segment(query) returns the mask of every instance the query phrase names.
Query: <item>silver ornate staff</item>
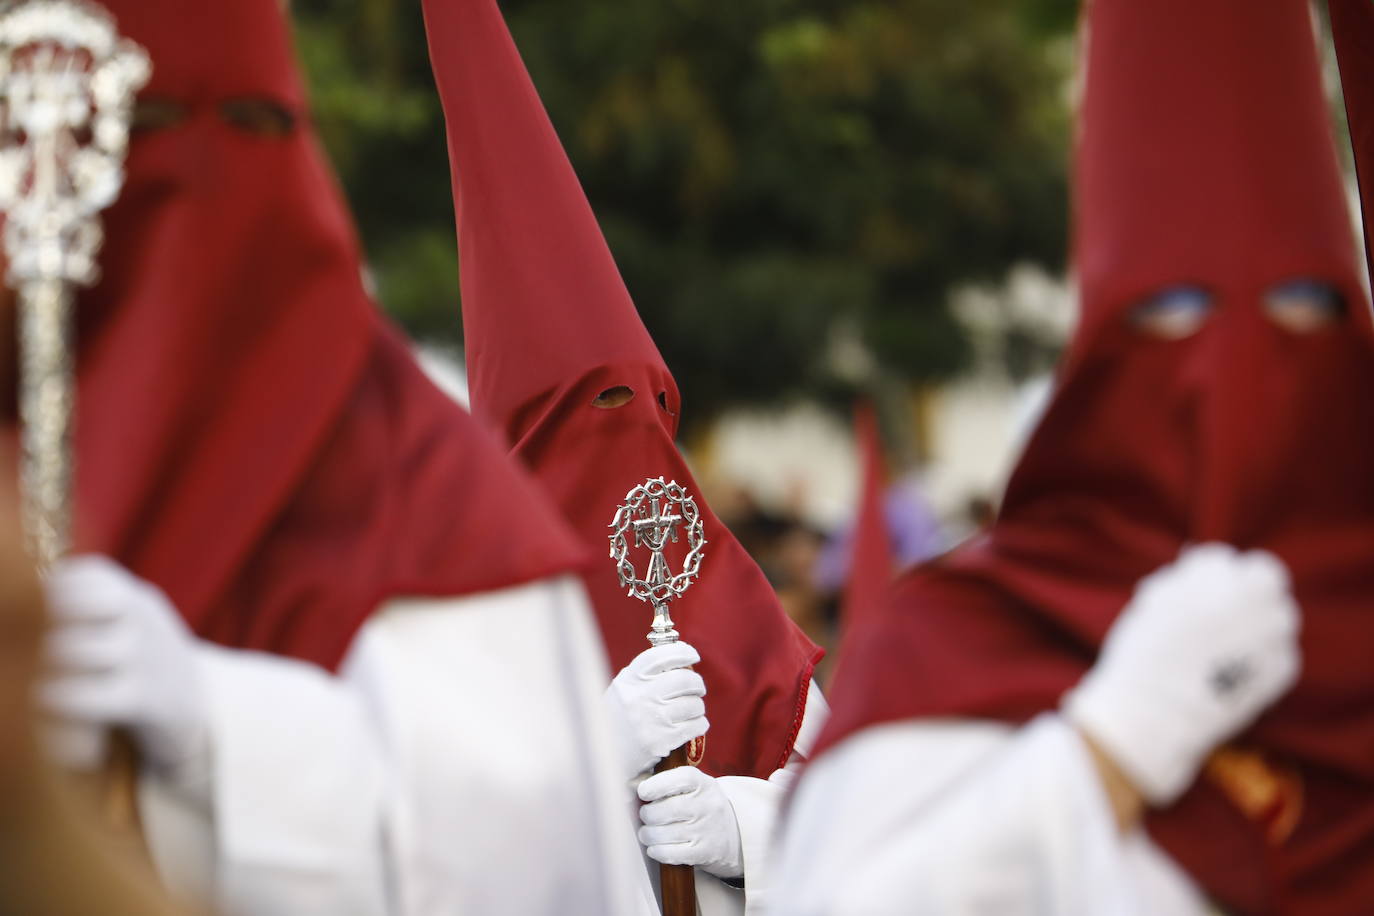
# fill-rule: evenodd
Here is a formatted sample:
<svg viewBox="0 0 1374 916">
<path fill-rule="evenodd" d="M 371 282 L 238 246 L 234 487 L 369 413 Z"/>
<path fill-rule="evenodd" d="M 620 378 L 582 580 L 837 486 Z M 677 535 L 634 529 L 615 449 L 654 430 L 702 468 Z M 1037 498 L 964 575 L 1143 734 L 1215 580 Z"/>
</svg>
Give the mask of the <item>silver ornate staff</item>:
<svg viewBox="0 0 1374 916">
<path fill-rule="evenodd" d="M 71 443 L 75 390 L 71 335 L 74 287 L 92 285 L 99 275 L 96 258 L 103 236 L 97 214 L 116 199 L 121 187 L 134 95 L 151 73 L 144 50 L 119 35 L 107 11 L 81 0 L 28 0 L 0 12 L 0 209 L 6 213 L 3 247 L 9 262 L 6 282 L 18 292 L 20 319 L 20 417 L 23 431 L 21 475 L 25 521 L 31 549 L 41 569 L 48 570 L 69 547 L 73 466 Z"/>
<path fill-rule="evenodd" d="M 629 596 L 650 603 L 655 616 L 647 639 L 653 647 L 677 642 L 679 637 L 669 613 L 669 602 L 681 596 L 699 575 L 705 543 L 703 519 L 695 501 L 681 485 L 658 476 L 631 489 L 610 523 L 610 556 L 615 562 L 620 585 L 627 588 Z M 697 913 L 694 870 L 690 866 L 660 865 L 660 890 L 663 916 L 693 916 Z M 704 736 L 700 736 L 666 756 L 656 768 L 656 772 L 701 763 L 705 748 Z M 680 572 L 673 574 L 664 553 L 669 543 L 679 543 L 679 528 L 685 533 L 687 552 Z M 645 578 L 639 578 L 630 557 L 632 533 L 635 548 L 647 548 L 650 552 Z"/>
<path fill-rule="evenodd" d="M 610 556 L 615 562 L 620 585 L 628 589 L 628 595 L 651 604 L 655 618 L 647 640 L 655 646 L 676 642 L 680 637 L 669 614 L 669 603 L 682 595 L 699 575 L 706 540 L 702 518 L 696 502 L 680 484 L 658 477 L 630 489 L 610 524 Z M 673 574 L 664 555 L 668 542 L 679 542 L 679 528 L 684 529 L 688 550 L 681 572 Z M 630 556 L 630 534 L 636 547 L 648 547 L 650 557 L 645 578 L 639 578 Z"/>
</svg>

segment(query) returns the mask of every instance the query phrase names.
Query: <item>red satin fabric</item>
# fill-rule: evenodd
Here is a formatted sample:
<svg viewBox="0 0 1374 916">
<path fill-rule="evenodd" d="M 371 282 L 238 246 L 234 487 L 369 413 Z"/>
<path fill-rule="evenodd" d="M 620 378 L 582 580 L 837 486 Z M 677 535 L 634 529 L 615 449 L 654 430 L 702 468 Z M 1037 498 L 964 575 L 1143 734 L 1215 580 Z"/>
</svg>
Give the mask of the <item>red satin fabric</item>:
<svg viewBox="0 0 1374 916">
<path fill-rule="evenodd" d="M 707 540 L 702 576 L 671 609 L 679 632 L 701 652 L 710 724 L 703 768 L 714 774 L 767 776 L 790 755 L 818 650 L 786 616 L 758 567 L 711 512 L 674 444 L 680 402 L 675 384 L 634 308 L 588 204 L 495 3 L 490 0 L 426 0 L 424 6 L 432 60 L 447 122 L 458 224 L 465 338 L 474 414 L 501 433 L 573 525 L 585 546 L 601 555 L 584 572 L 614 669 L 645 648 L 651 611 L 620 588 L 608 554 L 609 521 L 629 490 L 651 476 L 675 479 L 696 495 L 704 516 Z M 612 410 L 591 406 L 598 393 L 622 385 L 635 393 L 629 402 Z"/>
<path fill-rule="evenodd" d="M 902 578 L 879 621 L 852 636 L 824 747 L 870 725 L 908 717 L 967 716 L 1021 721 L 1050 708 L 1092 665 L 1099 645 L 1140 577 L 1174 558 L 1186 542 L 1213 539 L 1274 551 L 1289 566 L 1303 616 L 1301 681 L 1235 743 L 1300 781 L 1298 819 L 1290 834 L 1274 839 L 1207 775 L 1177 804 L 1148 818 L 1152 834 L 1228 912 L 1346 914 L 1374 907 L 1374 670 L 1369 612 L 1374 579 L 1374 341 L 1325 109 L 1307 4 L 1299 0 L 1253 4 L 1232 0 L 1093 0 L 1087 11 L 1087 78 L 1077 153 L 1075 249 L 1084 311 L 1050 407 L 1017 467 L 998 521 L 988 533 Z M 1293 279 L 1317 280 L 1339 289 L 1348 306 L 1344 321 L 1311 334 L 1294 334 L 1271 322 L 1260 305 L 1265 291 Z M 1215 310 L 1197 335 L 1173 341 L 1145 337 L 1128 323 L 1129 308 L 1154 292 L 1185 283 L 1211 292 Z"/>
<path fill-rule="evenodd" d="M 105 218 L 104 280 L 79 302 L 78 549 L 108 553 L 164 589 L 199 634 L 233 646 L 274 651 L 333 667 L 376 602 L 390 595 L 453 595 L 521 582 L 570 567 L 577 555 L 571 540 L 477 426 L 427 382 L 395 336 L 383 325 L 363 289 L 358 247 L 344 205 L 308 124 L 285 21 L 277 0 L 190 4 L 175 0 L 116 0 L 107 4 L 123 33 L 147 49 L 155 69 L 143 96 L 179 106 L 185 116 L 175 124 L 134 136 L 124 193 Z M 266 100 L 293 114 L 299 124 L 284 137 L 249 133 L 225 120 L 221 105 L 241 99 Z"/>
</svg>

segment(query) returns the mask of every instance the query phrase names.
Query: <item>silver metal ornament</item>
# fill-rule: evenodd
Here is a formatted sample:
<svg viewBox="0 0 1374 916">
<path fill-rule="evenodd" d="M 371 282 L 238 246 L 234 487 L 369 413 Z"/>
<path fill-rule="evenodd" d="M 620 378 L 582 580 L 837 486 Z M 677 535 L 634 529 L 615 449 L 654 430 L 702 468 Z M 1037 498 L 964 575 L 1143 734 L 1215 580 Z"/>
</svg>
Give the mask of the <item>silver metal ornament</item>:
<svg viewBox="0 0 1374 916">
<path fill-rule="evenodd" d="M 114 201 L 121 190 L 134 98 L 152 71 L 145 51 L 119 35 L 112 17 L 98 5 L 80 0 L 26 0 L 0 9 L 0 209 L 5 215 L 3 245 L 8 264 L 6 283 L 19 294 L 21 477 L 26 527 L 31 548 L 41 568 L 47 569 L 69 548 L 73 462 L 71 443 L 75 393 L 72 324 L 74 287 L 92 285 L 98 278 L 97 255 L 103 238 L 98 213 Z"/>
<path fill-rule="evenodd" d="M 661 477 L 650 479 L 631 489 L 617 509 L 610 525 L 610 557 L 615 563 L 620 584 L 630 596 L 652 605 L 654 620 L 647 640 L 655 646 L 676 642 L 680 638 L 669 612 L 669 602 L 682 596 L 699 575 L 706 542 L 702 517 L 696 502 L 681 485 Z M 673 573 L 663 552 L 669 543 L 676 543 L 685 536 L 687 551 L 681 571 Z M 634 549 L 648 550 L 649 557 L 644 577 L 639 577 L 630 555 Z"/>
</svg>

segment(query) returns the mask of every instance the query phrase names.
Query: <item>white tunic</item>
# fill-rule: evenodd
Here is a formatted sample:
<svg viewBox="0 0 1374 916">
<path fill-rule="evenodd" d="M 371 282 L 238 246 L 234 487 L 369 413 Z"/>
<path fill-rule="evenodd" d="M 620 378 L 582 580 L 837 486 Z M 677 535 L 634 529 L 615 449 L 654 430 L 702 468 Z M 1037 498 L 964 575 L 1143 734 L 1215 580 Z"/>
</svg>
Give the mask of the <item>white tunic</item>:
<svg viewBox="0 0 1374 916">
<path fill-rule="evenodd" d="M 829 714 L 828 706 L 818 685 L 812 680 L 792 753 L 784 767 L 773 772 L 767 779 L 733 776 L 720 777 L 717 781 L 734 810 L 739 828 L 744 869 L 743 889 L 726 884 L 702 869 L 695 869 L 698 908 L 701 916 L 734 916 L 763 912 L 768 898 L 769 874 L 777 824 L 781 806 L 807 760 Z M 659 865 L 644 857 L 655 890 L 658 883 Z"/>
<path fill-rule="evenodd" d="M 1122 834 L 1088 751 L 1074 729 L 1049 713 L 1019 729 L 996 723 L 967 720 L 902 721 L 861 730 L 831 750 L 805 773 L 784 824 L 771 912 L 793 916 L 905 914 L 1031 916 L 1198 916 L 1212 911 L 1188 876 L 1138 828 Z"/>
<path fill-rule="evenodd" d="M 457 599 L 394 601 L 380 610 L 360 632 L 337 678 L 307 664 L 268 655 L 206 647 L 204 653 L 211 707 L 211 758 L 200 771 L 144 780 L 145 829 L 168 883 L 232 916 L 493 913 L 643 913 L 650 905 L 620 786 L 616 785 L 600 698 L 609 676 L 581 585 L 570 577 Z"/>
</svg>

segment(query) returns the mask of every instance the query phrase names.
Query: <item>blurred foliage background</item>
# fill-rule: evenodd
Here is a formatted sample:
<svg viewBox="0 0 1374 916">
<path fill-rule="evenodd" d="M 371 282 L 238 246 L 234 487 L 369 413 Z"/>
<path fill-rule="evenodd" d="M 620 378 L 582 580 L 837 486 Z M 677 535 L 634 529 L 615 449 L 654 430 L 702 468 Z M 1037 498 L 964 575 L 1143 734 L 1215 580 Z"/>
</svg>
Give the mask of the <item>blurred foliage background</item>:
<svg viewBox="0 0 1374 916">
<path fill-rule="evenodd" d="M 688 419 L 702 424 L 730 405 L 771 403 L 797 394 L 830 400 L 879 380 L 934 384 L 966 371 L 974 354 L 969 334 L 949 309 L 949 292 L 963 283 L 998 283 L 1018 261 L 1062 270 L 1065 246 L 1067 153 L 1074 0 L 659 0 L 507 0 L 502 8 L 642 313 L 684 391 Z M 318 124 L 356 212 L 382 303 L 418 338 L 459 340 L 457 264 L 441 112 L 431 83 L 419 6 L 414 0 L 294 0 L 299 45 L 309 72 Z"/>
</svg>

